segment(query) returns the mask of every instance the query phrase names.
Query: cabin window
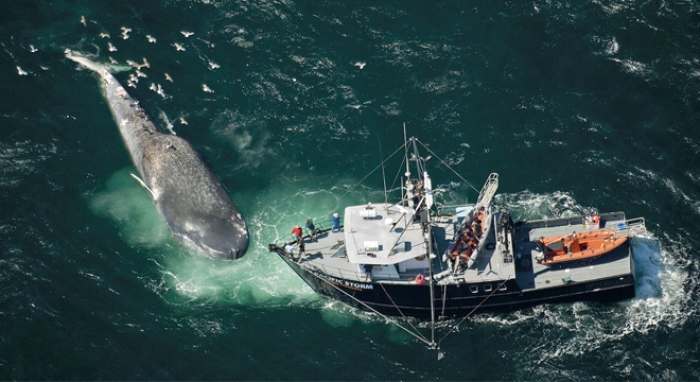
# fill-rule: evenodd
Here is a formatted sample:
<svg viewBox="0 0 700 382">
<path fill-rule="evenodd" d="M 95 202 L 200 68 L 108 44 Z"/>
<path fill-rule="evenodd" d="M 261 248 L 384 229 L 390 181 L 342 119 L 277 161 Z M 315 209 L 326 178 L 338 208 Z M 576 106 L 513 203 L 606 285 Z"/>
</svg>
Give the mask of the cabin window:
<svg viewBox="0 0 700 382">
<path fill-rule="evenodd" d="M 492 291 L 492 287 L 491 284 L 488 284 L 484 285 L 484 291 L 486 292 L 490 292 Z"/>
<path fill-rule="evenodd" d="M 507 289 L 506 285 L 504 283 L 500 288 L 499 286 L 499 291 L 506 291 Z"/>
<path fill-rule="evenodd" d="M 470 291 L 473 293 L 478 293 L 478 286 L 475 285 L 471 285 L 470 287 Z"/>
</svg>

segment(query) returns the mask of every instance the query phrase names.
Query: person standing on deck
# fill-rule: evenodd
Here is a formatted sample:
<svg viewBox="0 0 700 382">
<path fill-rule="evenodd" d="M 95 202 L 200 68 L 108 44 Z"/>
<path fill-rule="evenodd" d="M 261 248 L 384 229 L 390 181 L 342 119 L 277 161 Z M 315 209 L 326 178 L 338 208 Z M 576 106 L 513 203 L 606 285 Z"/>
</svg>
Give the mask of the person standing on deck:
<svg viewBox="0 0 700 382">
<path fill-rule="evenodd" d="M 340 232 L 340 219 L 338 213 L 336 213 L 338 212 L 334 213 L 332 218 L 333 224 L 331 229 L 331 233 L 336 231 Z"/>
<path fill-rule="evenodd" d="M 299 225 L 295 225 L 295 226 L 291 231 L 291 233 L 295 235 L 295 238 L 297 242 L 297 244 L 301 242 L 303 233 L 301 228 Z"/>
<path fill-rule="evenodd" d="M 302 258 L 305 254 L 305 245 L 303 240 L 300 240 L 297 245 L 299 251 L 298 253 L 298 257 L 297 262 L 301 262 Z"/>
<path fill-rule="evenodd" d="M 316 240 L 316 229 L 311 219 L 307 219 L 306 222 L 306 226 L 309 232 L 309 237 L 311 242 L 317 241 Z"/>
</svg>

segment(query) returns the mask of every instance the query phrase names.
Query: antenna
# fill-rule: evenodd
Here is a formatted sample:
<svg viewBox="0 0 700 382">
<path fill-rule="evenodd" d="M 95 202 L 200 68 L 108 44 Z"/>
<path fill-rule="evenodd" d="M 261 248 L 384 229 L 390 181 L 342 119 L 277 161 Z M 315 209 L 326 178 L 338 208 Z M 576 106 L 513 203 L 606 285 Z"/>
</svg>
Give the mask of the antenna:
<svg viewBox="0 0 700 382">
<path fill-rule="evenodd" d="M 410 172 L 408 156 L 408 147 L 407 143 L 406 126 L 405 122 L 403 123 L 404 141 L 405 150 L 406 168 L 406 176 L 410 178 Z"/>
</svg>

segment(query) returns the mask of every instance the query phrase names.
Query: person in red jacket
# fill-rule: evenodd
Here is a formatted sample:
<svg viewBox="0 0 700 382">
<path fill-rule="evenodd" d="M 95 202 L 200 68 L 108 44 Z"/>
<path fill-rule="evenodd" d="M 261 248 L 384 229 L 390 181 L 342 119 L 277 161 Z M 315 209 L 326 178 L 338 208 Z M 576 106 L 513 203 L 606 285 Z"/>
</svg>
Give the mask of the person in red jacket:
<svg viewBox="0 0 700 382">
<path fill-rule="evenodd" d="M 300 243 L 302 240 L 302 230 L 300 226 L 298 225 L 296 225 L 291 231 L 292 234 L 294 234 L 296 239 L 297 243 Z"/>
</svg>

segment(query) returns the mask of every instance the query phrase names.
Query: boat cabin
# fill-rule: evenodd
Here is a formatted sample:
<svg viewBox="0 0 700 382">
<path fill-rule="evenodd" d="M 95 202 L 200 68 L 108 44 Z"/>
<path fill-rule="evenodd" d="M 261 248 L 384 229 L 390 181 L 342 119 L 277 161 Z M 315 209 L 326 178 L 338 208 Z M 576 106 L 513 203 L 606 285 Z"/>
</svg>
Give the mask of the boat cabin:
<svg viewBox="0 0 700 382">
<path fill-rule="evenodd" d="M 345 249 L 348 261 L 353 264 L 357 264 L 359 270 L 365 273 L 365 265 L 373 266 L 372 274 L 396 274 L 406 272 L 410 270 L 424 270 L 430 268 L 426 254 L 426 239 L 423 235 L 419 218 L 412 209 L 400 205 L 382 204 L 369 204 L 365 206 L 352 206 L 345 209 L 344 221 Z"/>
</svg>

